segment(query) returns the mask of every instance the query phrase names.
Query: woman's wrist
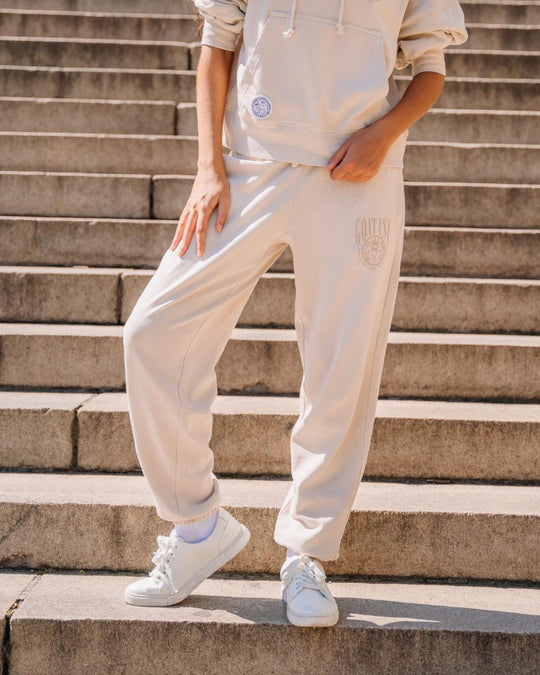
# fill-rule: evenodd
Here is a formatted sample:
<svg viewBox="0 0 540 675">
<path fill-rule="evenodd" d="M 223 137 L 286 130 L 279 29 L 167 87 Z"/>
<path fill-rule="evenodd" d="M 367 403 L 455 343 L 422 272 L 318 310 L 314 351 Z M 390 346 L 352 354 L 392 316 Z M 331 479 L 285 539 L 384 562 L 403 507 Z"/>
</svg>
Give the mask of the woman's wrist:
<svg viewBox="0 0 540 675">
<path fill-rule="evenodd" d="M 408 128 L 400 117 L 394 113 L 393 109 L 374 121 L 371 126 L 373 126 L 387 141 L 388 145 L 390 145 L 396 141 L 398 137 L 405 132 Z"/>
</svg>

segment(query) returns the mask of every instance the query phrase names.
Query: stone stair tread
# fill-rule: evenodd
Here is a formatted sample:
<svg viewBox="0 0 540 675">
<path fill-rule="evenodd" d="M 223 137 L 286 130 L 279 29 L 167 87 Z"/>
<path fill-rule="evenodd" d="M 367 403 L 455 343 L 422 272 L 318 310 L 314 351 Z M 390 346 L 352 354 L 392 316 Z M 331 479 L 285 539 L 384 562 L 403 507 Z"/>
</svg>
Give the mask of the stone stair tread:
<svg viewBox="0 0 540 675">
<path fill-rule="evenodd" d="M 537 480 L 540 476 L 540 463 L 535 448 L 540 441 L 540 404 L 446 401 L 379 398 L 376 405 L 375 426 L 365 473 L 367 478 L 444 480 L 509 481 L 520 483 Z M 0 450 L 0 467 L 12 469 L 95 471 L 112 473 L 141 470 L 134 448 L 125 392 L 79 393 L 48 391 L 0 391 L 0 416 L 4 437 Z M 254 396 L 218 394 L 212 406 L 214 417 L 212 444 L 215 454 L 215 470 L 222 475 L 290 477 L 290 431 L 299 411 L 299 395 L 264 395 Z M 506 449 L 510 446 L 514 449 L 510 457 Z"/>
<path fill-rule="evenodd" d="M 540 336 L 513 334 L 452 333 L 401 331 L 397 332 L 390 332 L 389 341 L 398 344 L 410 343 L 427 344 L 450 344 L 504 346 L 540 347 Z M 123 326 L 117 325 L 83 324 L 61 324 L 14 322 L 0 322 L 0 335 L 29 335 L 33 336 L 46 335 L 79 336 L 122 336 Z M 241 328 L 233 328 L 230 338 L 251 341 L 270 340 L 278 342 L 285 341 L 296 341 L 296 336 L 294 328 Z"/>
<path fill-rule="evenodd" d="M 152 276 L 156 268 L 147 269 L 122 266 L 68 265 L 16 265 L 0 263 L 0 274 L 29 275 L 57 275 L 61 276 L 74 275 L 94 275 L 98 276 L 119 275 L 131 275 Z M 421 275 L 407 274 L 401 273 L 400 280 L 410 283 L 443 285 L 448 284 L 494 285 L 513 286 L 540 286 L 540 279 L 516 278 L 496 278 L 484 276 L 473 277 Z M 275 272 L 265 271 L 260 278 L 289 280 L 294 278 L 294 272 L 280 271 Z"/>
<path fill-rule="evenodd" d="M 539 588 L 506 587 L 415 582 L 401 583 L 342 581 L 328 576 L 328 583 L 341 613 L 336 627 L 323 629 L 301 629 L 291 626 L 286 617 L 286 607 L 281 598 L 281 582 L 275 578 L 232 578 L 216 573 L 201 583 L 188 597 L 174 607 L 148 608 L 126 605 L 122 591 L 135 577 L 124 574 L 43 574 L 28 581 L 28 575 L 16 579 L 16 586 L 27 585 L 26 597 L 10 619 L 10 675 L 52 675 L 62 671 L 77 675 L 90 672 L 127 672 L 138 675 L 155 672 L 157 658 L 160 671 L 174 675 L 203 672 L 207 675 L 225 675 L 250 671 L 257 662 L 259 672 L 288 675 L 292 672 L 325 675 L 340 666 L 341 672 L 361 672 L 365 675 L 400 672 L 404 675 L 465 672 L 469 675 L 480 675 L 490 671 L 494 662 L 510 675 L 534 671 L 540 624 L 538 618 L 540 595 Z M 56 639 L 67 634 L 71 638 L 66 649 L 55 648 Z M 204 642 L 204 671 L 200 670 L 202 638 Z M 302 650 L 297 647 L 301 630 Z M 0 579 L 15 576 L 5 572 Z"/>
<path fill-rule="evenodd" d="M 446 513 L 467 515 L 480 514 L 527 516 L 534 519 L 540 516 L 540 487 L 528 485 L 498 485 L 451 483 L 446 484 L 366 481 L 362 480 L 352 506 L 352 511 L 396 513 Z M 126 507 L 135 506 L 153 506 L 153 500 L 144 477 L 137 475 L 91 474 L 22 472 L 0 472 L 0 503 L 9 504 L 57 505 L 72 504 L 101 505 Z M 275 509 L 280 507 L 290 484 L 290 480 L 276 480 L 229 478 L 220 478 L 223 506 L 227 508 L 255 508 Z"/>
<path fill-rule="evenodd" d="M 448 401 L 429 401 L 410 399 L 391 399 L 379 398 L 377 404 L 377 417 L 482 421 L 533 422 L 540 424 L 540 404 Z M 81 406 L 80 411 L 127 412 L 127 398 L 125 392 L 83 393 L 44 391 L 0 391 L 0 410 L 51 409 L 69 410 Z M 213 412 L 220 414 L 279 414 L 294 415 L 298 414 L 299 396 L 241 396 L 218 394 L 213 405 Z"/>
<path fill-rule="evenodd" d="M 146 608 L 129 605 L 123 601 L 123 588 L 134 579 L 133 575 L 45 573 L 28 593 L 13 617 L 13 623 L 44 620 L 53 621 L 123 621 L 208 624 L 214 622 L 225 624 L 269 623 L 286 626 L 285 606 L 281 602 L 281 583 L 279 579 L 238 579 L 218 572 L 204 581 L 172 611 L 168 608 Z M 328 584 L 341 609 L 339 625 L 357 629 L 390 630 L 407 628 L 419 631 L 455 631 L 519 633 L 540 633 L 540 589 L 483 585 L 468 586 L 446 583 L 351 581 L 328 577 Z M 31 583 L 32 575 L 1 572 L 0 579 L 16 589 Z"/>
</svg>

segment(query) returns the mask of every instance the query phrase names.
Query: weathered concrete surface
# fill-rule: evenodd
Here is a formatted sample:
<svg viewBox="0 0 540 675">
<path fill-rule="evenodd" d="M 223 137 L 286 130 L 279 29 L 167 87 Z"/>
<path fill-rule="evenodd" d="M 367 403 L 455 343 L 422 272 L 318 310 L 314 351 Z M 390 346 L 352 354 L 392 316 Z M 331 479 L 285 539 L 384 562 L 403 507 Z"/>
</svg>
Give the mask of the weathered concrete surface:
<svg viewBox="0 0 540 675">
<path fill-rule="evenodd" d="M 540 398 L 540 383 L 537 377 L 540 336 L 449 333 L 416 333 L 404 332 L 390 332 L 379 394 L 385 397 L 490 399 L 537 402 Z M 5 323 L 0 325 L 1 366 L 0 384 L 12 386 L 105 388 L 121 390 L 126 386 L 122 346 L 122 326 L 58 324 Z M 294 394 L 299 391 L 302 369 L 298 345 L 294 329 L 248 328 L 235 328 L 216 366 L 219 393 L 252 394 Z M 26 369 L 19 368 L 22 359 Z"/>
<path fill-rule="evenodd" d="M 118 174 L 43 172 L 36 171 L 22 172 L 0 171 L 0 191 L 2 195 L 2 215 L 25 215 L 54 216 L 126 218 L 148 218 L 150 214 L 150 197 L 151 177 L 143 175 L 124 175 Z"/>
<path fill-rule="evenodd" d="M 79 133 L 175 134 L 175 105 L 173 101 L 120 101 L 15 97 L 0 98 L 0 130 L 5 131 L 13 131 Z M 191 133 L 189 130 L 177 133 Z"/>
<path fill-rule="evenodd" d="M 3 245 L 1 252 L 2 264 L 22 265 L 27 264 L 57 265 L 60 261 L 65 265 L 83 265 L 156 268 L 163 254 L 171 243 L 177 224 L 176 220 L 84 218 L 78 219 L 59 217 L 0 216 L 0 225 Z M 538 261 L 540 255 L 540 230 L 435 226 L 406 226 L 401 272 L 408 275 L 514 278 L 539 278 Z M 288 246 L 268 271 L 293 272 L 294 268 L 291 251 Z"/>
<path fill-rule="evenodd" d="M 76 409 L 86 401 L 92 398 L 92 394 L 82 394 L 47 392 L 29 392 L 1 391 L 0 396 L 0 468 L 19 468 L 68 469 L 72 466 L 75 440 Z"/>
<path fill-rule="evenodd" d="M 540 487 L 529 486 L 395 483 L 362 481 L 359 487 L 341 543 L 338 559 L 327 562 L 329 574 L 375 575 L 409 577 L 494 579 L 540 581 L 537 550 L 540 540 Z M 151 494 L 142 476 L 46 474 L 0 474 L 0 530 L 9 533 L 0 544 L 0 559 L 4 566 L 134 570 L 147 569 L 156 534 L 170 531 L 170 526 L 156 515 Z M 226 570 L 247 573 L 274 573 L 278 571 L 284 547 L 273 541 L 275 519 L 291 482 L 284 480 L 220 479 L 222 504 L 250 529 L 252 536 L 247 546 L 227 566 Z"/>
<path fill-rule="evenodd" d="M 414 478 L 449 478 L 487 480 L 540 480 L 540 405 L 435 401 L 393 400 L 378 399 L 371 446 L 365 471 L 365 477 Z M 215 471 L 221 474 L 278 475 L 290 477 L 290 433 L 298 415 L 298 398 L 285 396 L 223 396 L 217 397 L 212 408 L 214 416 L 211 443 L 215 456 Z M 116 471 L 139 471 L 127 409 L 126 395 L 122 393 L 106 393 L 92 397 L 78 409 L 78 466 L 85 470 Z"/>
<path fill-rule="evenodd" d="M 124 587 L 135 578 L 127 575 L 44 575 L 12 619 L 10 675 L 55 675 L 59 672 L 82 675 L 90 673 L 144 675 L 152 671 L 173 674 L 214 673 L 234 675 L 252 670 L 254 662 L 262 675 L 361 673 L 368 675 L 448 675 L 486 675 L 496 663 L 497 671 L 515 675 L 534 672 L 540 640 L 540 589 L 410 583 L 371 583 L 327 581 L 341 612 L 336 626 L 316 629 L 295 627 L 288 622 L 278 580 L 222 579 L 219 573 L 201 583 L 195 591 L 176 606 L 165 608 L 144 608 L 127 605 L 122 598 Z"/>
<path fill-rule="evenodd" d="M 19 600 L 23 592 L 35 576 L 31 574 L 8 572 L 0 572 L 0 646 L 0 675 L 7 675 L 7 671 L 4 668 L 8 647 L 6 639 L 6 631 L 9 611 L 15 608 L 14 606 L 17 600 Z"/>
</svg>

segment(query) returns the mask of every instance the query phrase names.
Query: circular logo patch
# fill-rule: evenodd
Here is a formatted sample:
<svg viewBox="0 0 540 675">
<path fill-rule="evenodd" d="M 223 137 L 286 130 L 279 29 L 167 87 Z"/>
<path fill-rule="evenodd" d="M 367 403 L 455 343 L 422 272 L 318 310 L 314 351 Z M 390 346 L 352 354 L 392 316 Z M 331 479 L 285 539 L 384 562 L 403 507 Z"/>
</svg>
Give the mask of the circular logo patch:
<svg viewBox="0 0 540 675">
<path fill-rule="evenodd" d="M 267 117 L 270 115 L 272 108 L 272 104 L 270 100 L 267 96 L 263 95 L 257 95 L 252 101 L 251 105 L 251 109 L 253 113 L 257 118 L 262 119 Z"/>
<path fill-rule="evenodd" d="M 380 266 L 384 258 L 386 247 L 385 240 L 379 235 L 370 235 L 365 240 L 361 248 L 363 259 L 369 267 L 376 268 Z"/>
</svg>

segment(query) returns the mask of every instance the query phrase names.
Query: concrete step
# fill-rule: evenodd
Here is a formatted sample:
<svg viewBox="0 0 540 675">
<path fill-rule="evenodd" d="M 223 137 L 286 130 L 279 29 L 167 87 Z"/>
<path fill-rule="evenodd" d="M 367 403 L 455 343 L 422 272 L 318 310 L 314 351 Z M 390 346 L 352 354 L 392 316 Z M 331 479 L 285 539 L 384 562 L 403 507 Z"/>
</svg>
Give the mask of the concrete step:
<svg viewBox="0 0 540 675">
<path fill-rule="evenodd" d="M 365 478 L 498 481 L 540 481 L 540 462 L 537 449 L 540 443 L 540 406 L 532 404 L 517 404 L 379 399 L 371 445 L 364 474 Z M 0 467 L 4 469 L 27 469 L 117 472 L 141 472 L 135 452 L 125 393 L 105 393 L 101 394 L 19 391 L 2 391 L 0 395 Z M 211 444 L 215 457 L 214 469 L 217 475 L 290 477 L 290 431 L 299 413 L 299 398 L 294 396 L 234 396 L 218 395 L 212 407 L 213 425 Z"/>
<path fill-rule="evenodd" d="M 176 41 L 158 42 L 147 40 L 119 40 L 115 39 L 103 40 L 87 38 L 16 37 L 2 36 L 0 40 L 0 61 L 3 65 L 108 68 L 112 65 L 116 68 L 129 69 L 133 68 L 168 69 L 187 70 L 191 69 L 190 44 Z"/>
<path fill-rule="evenodd" d="M 476 77 L 519 78 L 537 78 L 540 51 L 514 50 L 505 45 L 499 49 L 479 49 L 459 47 L 448 47 L 445 52 L 446 76 Z"/>
<path fill-rule="evenodd" d="M 0 9 L 0 35 L 5 36 L 30 37 L 51 37 L 105 39 L 128 39 L 154 41 L 176 41 L 189 42 L 197 41 L 195 15 L 148 14 L 100 12 L 52 11 L 14 9 Z"/>
<path fill-rule="evenodd" d="M 1 264 L 48 265 L 82 265 L 120 267 L 141 267 L 156 268 L 163 254 L 171 242 L 177 225 L 177 220 L 122 220 L 0 216 L 0 235 L 3 244 L 1 253 Z M 539 278 L 538 262 L 540 239 L 540 230 L 496 229 L 453 227 L 407 226 L 401 268 L 403 274 L 441 276 L 519 278 Z M 293 272 L 294 268 L 291 251 L 288 246 L 269 271 Z"/>
<path fill-rule="evenodd" d="M 526 24 L 524 25 L 540 24 L 540 4 L 534 0 L 509 0 L 489 2 L 474 0 L 470 2 L 463 0 L 459 3 L 461 5 L 467 20 L 473 23 L 496 24 Z"/>
<path fill-rule="evenodd" d="M 162 14 L 192 13 L 191 6 L 191 0 L 152 0 L 151 4 L 148 0 L 0 0 L 0 7 L 7 9 L 36 10 L 45 11 L 98 12 Z M 532 19 L 527 23 L 533 23 Z"/>
<path fill-rule="evenodd" d="M 153 270 L 133 270 L 122 268 L 39 267 L 34 266 L 0 266 L 0 321 L 119 324 L 126 321 L 141 293 L 153 274 Z M 396 330 L 540 334 L 540 317 L 529 309 L 540 304 L 540 280 L 517 280 L 467 279 L 440 277 L 413 277 L 401 276 L 392 326 Z M 294 274 L 268 272 L 259 279 L 239 318 L 238 326 L 269 326 L 294 327 L 294 301 L 295 295 Z"/>
<path fill-rule="evenodd" d="M 0 192 L 2 196 L 2 215 L 42 215 L 83 217 L 87 216 L 117 218 L 149 218 L 151 214 L 150 200 L 152 177 L 148 175 L 132 175 L 85 173 L 39 172 L 18 172 L 2 171 L 0 175 Z M 185 181 L 181 181 L 180 188 Z"/>
<path fill-rule="evenodd" d="M 340 665 L 340 672 L 370 675 L 419 675 L 466 672 L 470 675 L 484 675 L 495 664 L 510 675 L 535 672 L 540 630 L 537 614 L 540 607 L 540 589 L 414 582 L 391 583 L 327 580 L 341 613 L 337 625 L 323 634 L 312 630 L 302 631 L 302 649 L 298 649 L 298 636 L 287 619 L 279 579 L 231 579 L 218 571 L 175 608 L 144 608 L 127 605 L 123 600 L 124 587 L 136 578 L 131 575 L 47 574 L 36 576 L 33 586 L 10 619 L 10 675 L 56 675 L 59 671 L 76 675 L 118 672 L 118 663 L 131 675 L 146 675 L 154 670 L 158 658 L 161 671 L 176 675 L 197 673 L 201 658 L 200 641 L 204 634 L 205 672 L 210 675 L 250 672 L 253 663 L 265 663 L 259 672 L 288 675 L 292 672 L 326 675 Z M 14 594 L 28 581 L 28 575 L 2 574 Z M 283 656 L 294 653 L 294 668 Z"/>
<path fill-rule="evenodd" d="M 0 171 L 0 191 L 3 197 L 2 216 L 28 216 L 112 218 L 136 218 L 177 219 L 181 211 L 180 206 L 190 197 L 194 176 L 125 174 L 77 173 L 45 171 Z M 406 221 L 409 225 L 450 226 L 493 228 L 539 229 L 540 223 L 538 219 L 540 196 L 539 185 L 529 184 L 467 183 L 438 181 L 434 182 L 405 182 L 406 205 Z"/>
<path fill-rule="evenodd" d="M 80 133 L 192 135 L 197 136 L 196 103 L 175 103 L 171 101 L 104 101 L 81 99 L 34 99 L 23 97 L 0 97 L 0 131 L 10 131 Z M 448 142 L 524 144 L 534 144 L 540 135 L 540 112 L 529 111 L 456 109 L 433 108 L 410 128 L 408 140 Z"/>
<path fill-rule="evenodd" d="M 540 572 L 537 562 L 537 546 L 540 533 L 540 488 L 531 486 L 401 483 L 361 481 L 341 543 L 339 558 L 324 564 L 327 574 L 464 579 L 540 581 Z M 148 569 L 149 557 L 157 533 L 168 533 L 170 524 L 157 517 L 152 497 L 143 476 L 83 475 L 44 473 L 18 473 L 0 472 L 0 521 L 5 535 L 0 542 L 0 557 L 3 567 L 131 571 Z M 287 480 L 229 479 L 220 478 L 221 504 L 250 529 L 252 538 L 245 548 L 223 567 L 223 571 L 247 574 L 278 573 L 285 549 L 272 540 L 275 518 L 290 485 Z"/>
<path fill-rule="evenodd" d="M 151 14 L 85 12 L 0 9 L 0 34 L 7 36 L 44 37 L 60 37 L 130 39 L 161 41 L 175 41 L 197 42 L 195 15 L 167 15 Z M 503 25 L 497 24 L 472 23 L 466 22 L 469 38 L 464 47 L 471 49 L 498 49 L 531 50 L 536 48 L 536 25 L 510 24 Z"/>
<path fill-rule="evenodd" d="M 178 70 L 95 68 L 68 68 L 13 66 L 0 66 L 0 85 L 3 96 L 98 99 L 105 100 L 124 100 L 192 102 L 196 101 L 195 79 L 196 71 Z M 533 90 L 526 84 L 525 89 L 517 88 L 524 93 L 525 104 Z"/>
<path fill-rule="evenodd" d="M 4 36 L 0 38 L 0 61 L 3 65 L 108 68 L 113 64 L 115 68 L 132 69 L 196 69 L 200 58 L 200 44 L 191 42 L 114 39 Z M 502 50 L 470 49 L 457 47 L 446 51 L 446 75 L 475 77 L 532 78 L 537 77 L 540 52 L 506 49 Z"/>
<path fill-rule="evenodd" d="M 467 49 L 514 50 L 538 50 L 538 25 L 522 25 L 518 24 L 514 25 L 508 24 L 504 25 L 496 24 L 472 23 L 467 21 L 466 25 L 469 36 L 467 42 L 462 45 Z M 450 52 L 453 47 L 448 47 Z"/>
<path fill-rule="evenodd" d="M 197 174 L 198 140 L 196 136 L 78 134 L 15 132 L 0 132 L 0 169 L 4 171 L 29 171 L 174 174 L 193 175 Z M 404 161 L 404 177 L 410 181 L 438 181 L 524 183 L 540 183 L 540 162 L 536 161 L 539 155 L 540 145 L 469 143 L 449 143 L 430 141 L 408 141 Z"/>
<path fill-rule="evenodd" d="M 133 13 L 160 14 L 192 14 L 192 5 L 190 0 L 155 0 L 151 3 L 146 0 L 0 0 L 0 7 L 10 9 L 59 11 Z M 467 21 L 475 23 L 502 24 L 540 24 L 540 7 L 535 0 L 510 0 L 487 2 L 474 0 L 470 2 L 462 0 L 461 5 Z"/>
<path fill-rule="evenodd" d="M 390 332 L 380 391 L 382 397 L 489 400 L 535 402 L 540 400 L 540 384 L 537 376 L 540 336 L 483 334 Z M 61 324 L 4 323 L 0 327 L 1 366 L 0 373 L 0 386 L 9 387 L 121 390 L 125 387 L 121 326 Z M 302 371 L 295 331 L 291 329 L 266 329 L 235 328 L 217 364 L 218 393 L 243 394 L 299 394 Z"/>
<path fill-rule="evenodd" d="M 510 79 L 490 77 L 464 77 L 446 76 L 444 88 L 436 103 L 438 108 L 457 108 L 499 110 L 523 110 L 538 111 L 540 102 L 539 87 L 538 80 L 531 78 Z M 411 79 L 410 75 L 395 76 L 397 88 L 403 94 Z"/>
<path fill-rule="evenodd" d="M 97 101 L 81 99 L 58 99 L 14 97 L 0 97 L 0 131 L 48 132 L 110 134 L 159 134 L 174 135 L 176 130 L 176 113 L 181 124 L 179 131 L 185 134 L 192 134 L 191 122 L 191 108 L 196 112 L 195 104 L 176 104 L 172 101 Z"/>
<path fill-rule="evenodd" d="M 477 110 L 471 109 L 456 110 L 441 108 L 433 108 L 409 128 L 408 141 L 439 141 L 477 143 L 511 143 L 534 144 L 540 136 L 540 112 L 526 111 Z"/>
<path fill-rule="evenodd" d="M 124 69 L 112 68 L 61 68 L 37 66 L 0 66 L 0 90 L 3 96 L 20 97 L 77 98 L 107 100 L 152 100 L 186 102 L 196 102 L 195 78 L 197 73 L 193 70 Z M 538 110 L 538 79 L 529 78 L 513 79 L 486 77 L 455 77 L 447 76 L 445 82 L 445 87 L 437 102 L 437 107 L 506 110 Z M 405 91 L 411 75 L 400 75 L 395 78 L 399 90 Z"/>
<path fill-rule="evenodd" d="M 540 226 L 540 186 L 536 184 L 468 183 L 461 182 L 429 181 L 417 182 L 406 179 L 405 184 L 406 206 L 406 222 L 410 225 L 443 225 L 490 228 L 497 227 L 536 228 Z M 160 219 L 176 219 L 180 216 L 179 198 L 185 186 L 188 198 L 191 189 L 184 185 L 188 180 L 175 176 L 153 176 L 153 217 Z M 21 213 L 21 204 L 14 203 L 14 212 L 7 212 L 7 215 Z M 41 215 L 48 215 L 41 211 Z"/>
</svg>

